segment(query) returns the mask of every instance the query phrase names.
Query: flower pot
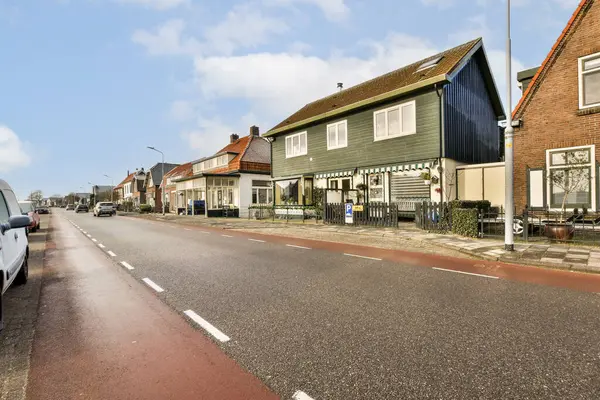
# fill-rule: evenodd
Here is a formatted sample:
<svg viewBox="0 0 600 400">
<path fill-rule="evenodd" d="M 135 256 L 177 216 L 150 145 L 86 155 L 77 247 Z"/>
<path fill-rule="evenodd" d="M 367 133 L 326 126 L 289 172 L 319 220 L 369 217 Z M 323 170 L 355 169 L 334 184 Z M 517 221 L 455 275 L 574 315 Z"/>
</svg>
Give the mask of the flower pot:
<svg viewBox="0 0 600 400">
<path fill-rule="evenodd" d="M 431 180 L 424 180 L 424 184 L 426 185 L 430 185 L 431 184 Z"/>
<path fill-rule="evenodd" d="M 553 224 L 546 224 L 545 228 L 545 232 L 546 236 L 550 239 L 559 240 L 571 240 L 574 235 L 574 229 L 573 225 L 565 223 L 557 223 Z"/>
</svg>

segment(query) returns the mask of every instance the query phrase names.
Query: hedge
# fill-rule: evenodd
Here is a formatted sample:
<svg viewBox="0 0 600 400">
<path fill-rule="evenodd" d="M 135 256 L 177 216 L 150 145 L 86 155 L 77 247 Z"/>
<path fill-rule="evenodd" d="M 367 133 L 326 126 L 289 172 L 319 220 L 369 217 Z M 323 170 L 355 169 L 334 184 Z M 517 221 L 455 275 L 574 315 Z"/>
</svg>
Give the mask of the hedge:
<svg viewBox="0 0 600 400">
<path fill-rule="evenodd" d="M 452 209 L 458 208 L 463 209 L 476 209 L 480 211 L 489 209 L 491 206 L 491 202 L 487 200 L 472 201 L 470 200 L 455 200 L 450 202 L 450 205 Z"/>
<path fill-rule="evenodd" d="M 150 213 L 152 210 L 153 209 L 151 205 L 147 204 L 141 204 L 139 208 L 141 213 Z"/>
<path fill-rule="evenodd" d="M 478 210 L 475 208 L 453 208 L 452 215 L 452 232 L 456 234 L 468 237 L 478 237 Z"/>
</svg>

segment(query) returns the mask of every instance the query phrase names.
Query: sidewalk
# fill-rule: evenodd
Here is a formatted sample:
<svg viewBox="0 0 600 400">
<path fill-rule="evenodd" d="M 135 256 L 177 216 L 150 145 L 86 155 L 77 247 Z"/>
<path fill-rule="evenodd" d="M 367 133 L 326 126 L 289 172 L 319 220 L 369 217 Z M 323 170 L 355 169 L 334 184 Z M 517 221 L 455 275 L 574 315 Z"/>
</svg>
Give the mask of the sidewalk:
<svg viewBox="0 0 600 400">
<path fill-rule="evenodd" d="M 213 218 L 183 216 L 168 214 L 164 217 L 159 214 L 121 214 L 125 216 L 190 225 L 195 225 L 283 236 L 354 244 L 391 249 L 400 249 L 419 252 L 440 254 L 449 256 L 477 258 L 487 260 L 571 270 L 600 273 L 600 249 L 556 244 L 521 243 L 515 245 L 515 252 L 511 253 L 504 250 L 504 241 L 490 239 L 472 239 L 450 234 L 442 234 L 428 233 L 417 228 L 411 223 L 401 224 L 400 229 L 341 226 L 316 223 L 312 220 L 304 222 L 300 221 L 283 221 Z"/>
</svg>

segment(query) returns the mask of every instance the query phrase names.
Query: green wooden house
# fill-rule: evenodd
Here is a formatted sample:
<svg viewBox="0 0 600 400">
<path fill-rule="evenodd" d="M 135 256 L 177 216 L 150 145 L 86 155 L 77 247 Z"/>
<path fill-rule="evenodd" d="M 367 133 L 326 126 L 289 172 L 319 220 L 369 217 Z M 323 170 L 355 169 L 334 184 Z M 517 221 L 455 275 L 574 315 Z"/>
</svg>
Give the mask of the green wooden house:
<svg viewBox="0 0 600 400">
<path fill-rule="evenodd" d="M 313 201 L 313 187 L 328 188 L 328 202 L 344 201 L 348 198 L 371 202 L 395 202 L 410 208 L 416 201 L 445 199 L 447 193 L 457 190 L 451 178 L 443 179 L 460 164 L 499 162 L 499 120 L 504 118 L 504 112 L 481 39 L 477 39 L 305 105 L 265 134 L 272 143 L 272 171 L 275 204 L 311 205 Z M 433 181 L 428 184 L 423 173 L 430 173 Z"/>
</svg>

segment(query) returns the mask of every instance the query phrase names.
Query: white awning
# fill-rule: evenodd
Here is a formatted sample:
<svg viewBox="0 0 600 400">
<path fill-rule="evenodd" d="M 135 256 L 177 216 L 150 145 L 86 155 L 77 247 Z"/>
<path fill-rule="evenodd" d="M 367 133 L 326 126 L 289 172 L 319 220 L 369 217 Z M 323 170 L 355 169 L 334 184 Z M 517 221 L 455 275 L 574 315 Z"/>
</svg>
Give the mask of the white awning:
<svg viewBox="0 0 600 400">
<path fill-rule="evenodd" d="M 378 167 L 362 168 L 359 170 L 359 174 L 368 174 L 384 172 L 392 172 L 413 171 L 429 169 L 431 166 L 431 162 L 426 162 L 422 163 L 404 164 L 390 166 Z"/>
</svg>

